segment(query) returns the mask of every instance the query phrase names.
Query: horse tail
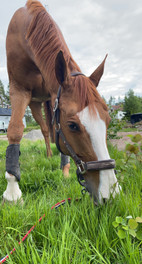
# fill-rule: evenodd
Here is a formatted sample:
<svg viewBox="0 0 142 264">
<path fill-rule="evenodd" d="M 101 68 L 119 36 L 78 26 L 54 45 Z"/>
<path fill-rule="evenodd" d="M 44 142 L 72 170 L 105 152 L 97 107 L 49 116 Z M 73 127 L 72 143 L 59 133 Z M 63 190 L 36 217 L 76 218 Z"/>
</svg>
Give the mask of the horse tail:
<svg viewBox="0 0 142 264">
<path fill-rule="evenodd" d="M 52 110 L 51 101 L 46 101 L 44 104 L 44 108 L 46 123 L 48 127 L 51 141 L 53 143 L 55 143 L 55 135 L 54 130 L 52 124 Z"/>
</svg>

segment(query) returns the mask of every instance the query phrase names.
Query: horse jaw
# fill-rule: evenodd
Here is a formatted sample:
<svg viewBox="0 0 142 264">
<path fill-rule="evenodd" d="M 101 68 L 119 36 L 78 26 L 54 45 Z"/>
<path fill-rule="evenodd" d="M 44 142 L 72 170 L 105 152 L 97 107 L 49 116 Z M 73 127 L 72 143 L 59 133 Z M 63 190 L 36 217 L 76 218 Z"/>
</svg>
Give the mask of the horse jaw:
<svg viewBox="0 0 142 264">
<path fill-rule="evenodd" d="M 88 107 L 87 107 L 77 114 L 80 120 L 80 121 L 85 128 L 90 137 L 92 146 L 98 160 L 105 160 L 110 159 L 106 144 L 106 125 L 105 123 L 101 118 L 96 108 L 96 115 L 94 116 L 90 115 L 90 113 Z M 100 203 L 101 201 L 102 203 L 103 199 L 109 199 L 112 192 L 113 198 L 117 192 L 118 194 L 119 192 L 119 186 L 113 169 L 109 169 L 111 170 L 101 170 L 99 173 L 99 180 L 98 195 L 93 192 L 92 193 L 93 196 L 97 196 L 97 197 Z M 92 191 L 93 181 L 91 176 L 91 180 L 89 184 L 89 178 L 87 181 L 88 186 Z"/>
</svg>

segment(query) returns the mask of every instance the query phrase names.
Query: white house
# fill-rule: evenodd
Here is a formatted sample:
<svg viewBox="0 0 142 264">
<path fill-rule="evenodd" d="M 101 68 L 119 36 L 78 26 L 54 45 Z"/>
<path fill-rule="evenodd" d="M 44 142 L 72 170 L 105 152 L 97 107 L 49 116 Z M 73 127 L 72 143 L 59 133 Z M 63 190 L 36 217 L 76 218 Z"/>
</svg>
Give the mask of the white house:
<svg viewBox="0 0 142 264">
<path fill-rule="evenodd" d="M 111 108 L 111 112 L 114 112 L 115 110 L 116 113 L 115 117 L 117 118 L 115 119 L 122 120 L 123 117 L 125 117 L 126 112 L 122 111 L 123 109 L 122 105 L 120 104 L 116 104 L 118 105 L 112 105 Z"/>
<path fill-rule="evenodd" d="M 9 123 L 11 116 L 11 109 L 4 108 L 0 108 L 0 131 L 7 131 Z M 24 127 L 26 127 L 26 120 L 24 116 L 23 121 Z"/>
<path fill-rule="evenodd" d="M 120 110 L 119 110 L 116 115 L 116 117 L 118 120 L 122 120 L 122 119 L 125 115 L 126 112 L 124 112 Z"/>
</svg>

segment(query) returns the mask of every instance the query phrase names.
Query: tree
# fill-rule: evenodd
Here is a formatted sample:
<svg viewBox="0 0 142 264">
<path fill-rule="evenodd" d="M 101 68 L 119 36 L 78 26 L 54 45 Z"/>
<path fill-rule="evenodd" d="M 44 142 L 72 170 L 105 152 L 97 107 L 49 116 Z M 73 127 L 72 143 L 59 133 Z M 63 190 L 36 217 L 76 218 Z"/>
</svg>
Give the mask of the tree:
<svg viewBox="0 0 142 264">
<path fill-rule="evenodd" d="M 130 116 L 135 113 L 138 113 L 142 111 L 142 97 L 137 97 L 139 96 L 134 95 L 134 92 L 131 88 L 125 96 L 124 101 L 124 112 L 126 112 L 126 116 L 129 120 L 130 118 Z"/>
<path fill-rule="evenodd" d="M 7 92 L 5 92 L 3 83 L 2 83 L 0 79 L 0 107 L 2 107 L 2 108 L 6 106 L 9 106 L 10 104 L 9 90 L 9 86 L 8 86 Z"/>
<path fill-rule="evenodd" d="M 11 105 L 9 91 L 9 86 L 8 84 L 7 90 L 5 94 L 5 103 L 10 106 Z"/>
<path fill-rule="evenodd" d="M 109 106 L 115 105 L 115 97 L 110 96 L 109 101 L 108 102 Z"/>
<path fill-rule="evenodd" d="M 0 106 L 3 107 L 4 106 L 5 96 L 4 86 L 2 82 L 1 81 L 0 79 Z"/>
</svg>

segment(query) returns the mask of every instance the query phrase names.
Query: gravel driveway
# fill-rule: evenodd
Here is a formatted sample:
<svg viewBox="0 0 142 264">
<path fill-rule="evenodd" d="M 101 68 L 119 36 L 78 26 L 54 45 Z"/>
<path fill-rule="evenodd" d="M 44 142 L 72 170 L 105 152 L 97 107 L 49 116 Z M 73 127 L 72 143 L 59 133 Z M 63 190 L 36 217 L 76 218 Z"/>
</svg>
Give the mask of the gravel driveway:
<svg viewBox="0 0 142 264">
<path fill-rule="evenodd" d="M 119 132 L 118 131 L 117 136 L 122 138 L 117 139 L 112 139 L 110 140 L 113 145 L 113 146 L 117 146 L 118 150 L 124 150 L 126 145 L 126 143 L 131 143 L 131 139 L 127 136 L 129 135 L 133 135 L 140 134 L 142 137 L 142 131 L 137 131 L 133 132 Z"/>
<path fill-rule="evenodd" d="M 117 139 L 112 139 L 110 140 L 113 145 L 113 146 L 117 146 L 119 150 L 124 150 L 125 148 L 126 143 L 131 143 L 131 139 L 127 136 L 130 135 L 141 134 L 142 136 L 142 131 L 137 131 L 133 132 L 119 132 L 118 131 L 117 136 L 121 138 Z M 41 139 L 43 139 L 43 136 L 40 129 L 38 130 L 33 130 L 28 133 L 22 137 L 33 141 L 35 141 Z M 0 135 L 0 140 L 7 140 L 7 136 L 5 135 Z"/>
</svg>

